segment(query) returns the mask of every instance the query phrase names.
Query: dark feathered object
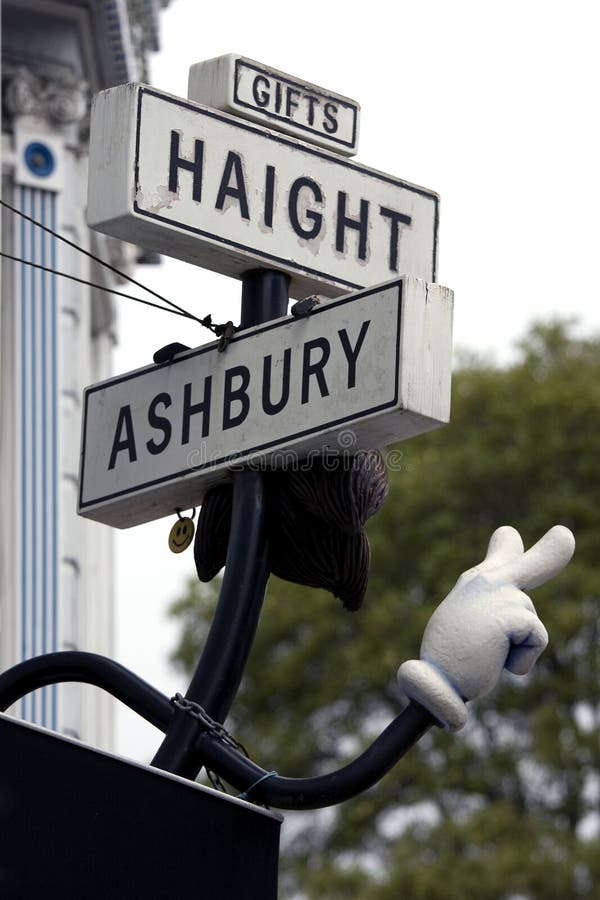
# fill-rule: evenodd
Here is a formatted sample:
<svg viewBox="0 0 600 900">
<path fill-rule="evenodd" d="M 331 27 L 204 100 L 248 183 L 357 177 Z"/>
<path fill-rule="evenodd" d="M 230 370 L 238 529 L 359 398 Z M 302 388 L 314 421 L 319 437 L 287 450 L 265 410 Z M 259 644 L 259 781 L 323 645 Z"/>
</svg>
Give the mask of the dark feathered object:
<svg viewBox="0 0 600 900">
<path fill-rule="evenodd" d="M 356 610 L 361 606 L 367 586 L 370 560 L 370 550 L 367 538 L 362 530 L 352 533 L 328 525 L 298 504 L 292 494 L 284 490 L 279 493 L 279 504 L 277 512 L 277 527 L 272 528 L 270 538 L 270 556 L 271 572 L 285 580 L 327 590 L 340 599 L 347 609 Z"/>
<path fill-rule="evenodd" d="M 279 473 L 285 484 L 284 491 L 290 494 L 301 507 L 327 525 L 338 528 L 347 533 L 359 533 L 368 518 L 377 512 L 385 500 L 389 487 L 385 463 L 380 450 L 359 451 L 352 455 L 335 455 L 311 459 L 307 467 Z"/>
<path fill-rule="evenodd" d="M 369 543 L 363 529 L 365 521 L 379 509 L 387 496 L 388 482 L 384 459 L 378 450 L 359 451 L 352 456 L 322 457 L 314 458 L 302 468 L 294 470 L 278 470 L 266 473 L 268 493 L 268 526 L 271 572 L 283 579 L 308 586 L 326 589 L 341 599 L 345 609 L 357 610 L 362 604 L 367 586 L 370 561 Z M 208 492 L 200 512 L 194 552 L 198 575 L 201 581 L 209 581 L 224 566 L 231 519 L 232 485 L 221 485 Z"/>
<path fill-rule="evenodd" d="M 224 484 L 209 490 L 205 496 L 200 512 L 194 545 L 194 557 L 198 576 L 201 582 L 210 582 L 225 565 L 231 524 L 233 489 L 232 484 Z"/>
</svg>

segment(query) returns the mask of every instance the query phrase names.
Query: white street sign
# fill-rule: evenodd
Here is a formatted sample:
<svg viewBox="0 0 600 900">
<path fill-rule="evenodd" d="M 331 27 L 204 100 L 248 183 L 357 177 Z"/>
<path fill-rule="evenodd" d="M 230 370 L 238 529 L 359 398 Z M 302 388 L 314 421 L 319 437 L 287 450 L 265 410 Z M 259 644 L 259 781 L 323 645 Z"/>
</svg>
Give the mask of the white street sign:
<svg viewBox="0 0 600 900">
<path fill-rule="evenodd" d="M 347 159 L 220 112 L 134 83 L 113 88 L 95 96 L 92 113 L 88 221 L 91 227 L 150 249 L 238 278 L 251 268 L 266 267 L 291 274 L 290 295 L 299 298 L 315 292 L 331 297 L 407 274 L 435 282 L 439 199 L 435 193 L 365 167 Z"/>
<path fill-rule="evenodd" d="M 357 152 L 360 106 L 355 101 L 242 56 L 230 54 L 194 64 L 189 71 L 188 99 L 251 120 L 345 155 L 352 156 Z"/>
<path fill-rule="evenodd" d="M 312 454 L 339 453 L 389 444 L 438 427 L 449 420 L 451 365 L 452 292 L 446 288 L 408 277 L 322 304 L 306 318 L 287 317 L 240 332 L 221 354 L 214 342 L 181 354 L 168 364 L 152 365 L 105 381 L 85 389 L 79 496 L 79 514 L 118 527 L 128 527 L 197 506 L 210 486 L 227 479 L 236 464 L 283 467 L 309 463 Z"/>
</svg>

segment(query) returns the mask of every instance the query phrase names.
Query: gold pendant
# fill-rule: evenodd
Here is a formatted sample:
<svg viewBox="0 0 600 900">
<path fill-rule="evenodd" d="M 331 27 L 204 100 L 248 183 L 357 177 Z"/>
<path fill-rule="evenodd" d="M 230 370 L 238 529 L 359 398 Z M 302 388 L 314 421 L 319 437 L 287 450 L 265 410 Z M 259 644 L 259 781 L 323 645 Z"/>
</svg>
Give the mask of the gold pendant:
<svg viewBox="0 0 600 900">
<path fill-rule="evenodd" d="M 182 517 L 177 510 L 178 520 L 172 527 L 169 534 L 168 544 L 171 551 L 177 554 L 182 552 L 188 548 L 194 537 L 195 527 L 191 517 Z"/>
</svg>

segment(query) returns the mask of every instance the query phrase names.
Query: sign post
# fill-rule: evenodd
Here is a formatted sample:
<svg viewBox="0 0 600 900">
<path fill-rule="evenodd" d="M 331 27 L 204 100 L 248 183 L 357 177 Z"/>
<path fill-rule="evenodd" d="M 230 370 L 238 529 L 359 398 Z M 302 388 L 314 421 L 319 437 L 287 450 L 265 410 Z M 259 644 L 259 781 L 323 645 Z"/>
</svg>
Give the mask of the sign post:
<svg viewBox="0 0 600 900">
<path fill-rule="evenodd" d="M 199 704 L 216 722 L 224 722 L 240 683 L 253 642 L 264 598 L 268 576 L 268 556 L 264 477 L 261 471 L 242 470 L 235 475 L 230 544 L 228 548 L 226 566 L 216 611 L 202 654 L 186 694 L 186 699 Z M 250 327 L 286 314 L 288 300 L 288 277 L 281 273 L 266 271 L 253 271 L 245 277 L 242 284 L 241 327 Z M 177 709 L 172 723 L 163 742 L 152 761 L 156 767 L 190 778 L 195 778 L 201 766 L 194 745 L 198 724 L 183 710 Z"/>
<path fill-rule="evenodd" d="M 243 280 L 242 330 L 286 314 L 288 294 L 297 299 L 315 291 L 328 298 L 388 281 L 399 274 L 435 282 L 437 264 L 438 195 L 353 162 L 327 149 L 341 136 L 345 153 L 355 153 L 359 107 L 243 58 L 213 61 L 190 72 L 190 102 L 139 85 L 123 85 L 95 97 L 91 130 L 90 169 L 98 174 L 89 186 L 88 223 L 96 229 Z M 201 500 L 209 481 L 237 462 L 249 462 L 259 439 L 247 437 L 270 432 L 282 417 L 283 399 L 300 379 L 300 409 L 289 403 L 291 423 L 282 427 L 279 444 L 284 449 L 313 405 L 308 403 L 312 377 L 322 400 L 331 393 L 323 371 L 333 347 L 327 336 L 306 334 L 300 346 L 283 345 L 283 330 L 264 336 L 265 350 L 259 351 L 260 330 L 253 331 L 247 342 L 251 358 L 243 356 L 243 334 L 228 346 L 226 365 L 191 357 L 167 366 L 170 391 L 150 386 L 145 423 L 159 428 L 141 439 L 140 454 L 150 453 L 147 468 L 140 455 L 135 434 L 147 376 L 86 394 L 79 512 L 122 526 L 166 514 Z M 391 310 L 377 316 L 367 310 L 353 328 L 330 325 L 347 390 L 364 414 L 367 399 L 371 406 L 408 407 L 404 417 L 407 433 L 425 430 L 447 420 L 449 410 L 451 294 L 440 289 L 427 306 L 427 287 L 420 298 L 419 325 L 410 327 L 412 309 L 406 286 Z M 216 616 L 185 700 L 198 703 L 208 714 L 221 723 L 226 716 L 239 684 L 258 622 L 269 566 L 265 535 L 264 486 L 261 471 L 235 471 L 231 537 Z M 152 764 L 194 778 L 201 764 L 194 741 L 198 725 L 180 708 Z M 322 449 L 327 426 L 317 422 L 297 438 L 299 454 Z M 324 413 L 353 425 L 356 411 L 338 412 L 343 401 L 339 391 Z M 282 395 L 275 404 L 264 374 L 278 368 L 283 372 Z M 393 383 L 382 391 L 384 365 L 377 365 L 387 335 L 394 335 L 386 359 Z M 357 387 L 358 358 L 371 359 L 370 387 Z M 302 323 L 290 323 L 288 330 L 317 329 L 327 310 Z M 178 438 L 187 452 L 187 465 L 170 461 Z M 381 444 L 399 437 L 394 427 L 376 434 Z M 191 440 L 191 416 L 203 424 L 195 442 Z M 252 348 L 262 357 L 262 380 L 252 362 Z M 410 358 L 411 373 L 400 377 L 401 356 Z M 313 145 L 264 128 L 262 120 Z M 261 423 L 255 385 L 261 385 L 262 415 L 271 421 Z M 195 102 L 200 97 L 246 119 Z M 408 397 L 407 382 L 418 382 L 416 418 L 415 396 Z M 102 437 L 113 433 L 107 464 Z M 213 414 L 220 438 L 209 453 L 207 441 L 215 437 Z M 182 418 L 172 421 L 165 413 L 177 405 Z M 439 378 L 422 389 L 433 369 Z M 422 351 L 427 361 L 420 369 L 417 360 Z M 431 309 L 438 315 L 423 327 Z M 428 404 L 437 390 L 441 402 Z M 135 411 L 127 395 L 137 396 Z"/>
<path fill-rule="evenodd" d="M 272 794 L 280 808 L 317 808 L 348 799 L 376 782 L 436 721 L 424 707 L 412 702 L 364 753 L 337 773 L 306 779 L 287 779 L 265 771 L 241 755 L 222 725 L 234 700 L 256 632 L 270 567 L 264 467 L 279 466 L 275 453 L 291 451 L 300 459 L 330 451 L 343 428 L 352 429 L 357 449 L 383 445 L 442 425 L 449 417 L 452 293 L 436 284 L 439 199 L 434 192 L 354 162 L 358 133 L 358 106 L 354 101 L 242 57 L 230 56 L 193 67 L 187 101 L 135 83 L 116 87 L 95 97 L 91 122 L 88 222 L 91 228 L 242 280 L 241 328 L 220 354 L 214 345 L 184 352 L 156 365 L 86 389 L 79 499 L 80 514 L 124 528 L 201 502 L 210 485 L 233 479 L 231 529 L 220 599 L 204 649 L 185 697 L 167 698 L 113 661 L 78 651 L 37 657 L 0 675 L 0 711 L 26 692 L 56 681 L 85 681 L 110 691 L 162 730 L 166 735 L 151 764 L 190 780 L 207 764 L 241 791 L 241 800 Z M 289 297 L 303 298 L 312 291 L 320 296 L 307 318 L 285 318 Z"/>
<path fill-rule="evenodd" d="M 444 424 L 449 415 L 452 293 L 436 285 L 439 198 L 434 192 L 350 161 L 357 148 L 359 107 L 354 101 L 243 57 L 230 55 L 192 67 L 187 101 L 141 85 L 121 85 L 95 97 L 92 112 L 88 221 L 93 228 L 242 280 L 241 331 L 218 358 L 214 348 L 199 348 L 159 366 L 91 387 L 86 393 L 79 505 L 79 513 L 123 528 L 201 502 L 206 490 L 234 472 L 233 512 L 225 574 L 215 620 L 186 698 L 222 723 L 237 690 L 257 625 L 268 572 L 262 467 L 276 465 L 275 451 L 293 451 L 299 458 L 329 450 L 342 425 L 353 429 L 359 446 L 381 445 Z M 197 724 L 179 708 L 153 764 L 193 778 L 201 763 L 193 740 Z M 301 298 L 312 292 L 330 298 L 366 289 L 319 308 L 307 319 L 264 324 L 286 315 L 288 297 Z M 271 391 L 274 372 L 281 373 L 280 391 Z"/>
<path fill-rule="evenodd" d="M 202 860 L 203 884 L 217 900 L 237 895 L 276 897 L 278 818 L 246 807 L 249 800 L 289 809 L 315 809 L 345 801 L 375 784 L 434 723 L 456 731 L 467 722 L 466 702 L 490 691 L 504 667 L 517 675 L 527 673 L 545 646 L 548 636 L 523 590 L 543 583 L 566 566 L 575 547 L 572 534 L 558 525 L 526 552 L 518 532 L 505 526 L 493 533 L 485 561 L 464 573 L 425 627 L 420 659 L 403 663 L 397 678 L 410 702 L 363 753 L 337 771 L 308 778 L 287 778 L 251 762 L 223 726 L 240 684 L 257 627 L 269 572 L 306 584 L 329 587 L 350 609 L 360 606 L 368 572 L 369 549 L 361 526 L 386 498 L 385 467 L 377 448 L 442 425 L 449 418 L 452 293 L 436 284 L 438 200 L 434 193 L 351 162 L 358 134 L 358 107 L 353 101 L 241 57 L 230 56 L 193 67 L 188 101 L 137 85 L 122 85 L 97 97 L 92 120 L 89 213 L 91 227 L 242 279 L 241 325 L 222 345 L 165 353 L 160 363 L 86 389 L 78 512 L 122 528 L 188 508 L 215 486 L 200 515 L 226 492 L 231 516 L 224 579 L 215 615 L 187 694 L 169 699 L 114 661 L 81 651 L 54 653 L 25 661 L 0 675 L 0 713 L 29 691 L 60 681 L 85 681 L 109 691 L 166 734 L 151 764 L 169 776 L 90 756 L 91 750 L 51 739 L 0 716 L 0 735 L 12 756 L 35 773 L 40 749 L 47 763 L 34 784 L 5 790 L 0 812 L 10 816 L 8 865 L 0 857 L 0 885 L 38 891 L 38 878 L 21 849 L 31 819 L 22 810 L 46 797 L 42 828 L 47 832 L 62 814 L 70 831 L 64 856 L 48 855 L 43 871 L 59 884 L 74 852 L 76 873 L 71 880 L 77 895 L 104 896 L 114 890 L 99 844 L 113 862 L 115 838 L 119 841 L 119 883 L 183 895 L 192 879 L 157 866 L 156 829 L 144 811 L 150 793 L 180 828 L 168 827 L 170 854 L 181 871 L 180 850 L 190 846 L 188 815 L 210 859 Z M 304 513 L 312 543 L 295 540 L 303 514 L 293 505 L 288 453 L 304 463 L 316 454 L 321 464 L 312 467 L 322 481 L 309 484 L 320 519 Z M 351 430 L 354 459 L 378 458 L 380 465 L 351 471 L 352 483 L 332 480 L 327 457 L 345 429 Z M 242 793 L 227 800 L 172 777 L 194 778 L 205 765 Z M 223 879 L 218 868 L 230 849 L 254 882 L 247 890 L 236 864 Z M 311 296 L 287 319 L 288 299 L 316 290 L 328 303 Z M 298 547 L 314 568 L 299 577 Z M 108 799 L 102 778 L 124 784 Z M 269 469 L 277 468 L 266 507 L 265 484 Z M 133 813 L 123 825 L 115 797 Z M 131 864 L 145 868 L 145 882 L 131 876 Z M 306 508 L 308 492 L 304 481 L 299 488 Z M 91 890 L 88 861 L 95 863 Z"/>
<path fill-rule="evenodd" d="M 201 502 L 205 491 L 235 470 L 231 532 L 221 596 L 210 634 L 185 700 L 198 703 L 213 718 L 222 723 L 237 690 L 257 625 L 268 573 L 263 477 L 259 463 L 274 465 L 274 450 L 291 450 L 300 457 L 325 451 L 342 426 L 352 427 L 363 446 L 383 445 L 448 421 L 449 406 L 452 295 L 435 284 L 439 201 L 436 193 L 348 160 L 357 148 L 359 107 L 354 101 L 250 60 L 230 55 L 191 68 L 188 101 L 139 85 L 123 85 L 96 96 L 93 106 L 88 221 L 98 230 L 242 280 L 241 331 L 219 357 L 207 347 L 185 353 L 164 365 L 95 386 L 86 391 L 79 506 L 79 513 L 123 528 Z M 153 764 L 192 778 L 201 765 L 194 739 L 198 725 L 179 707 Z M 352 296 L 322 307 L 307 319 L 264 325 L 286 315 L 288 297 L 301 298 L 312 292 L 331 299 L 363 288 L 362 302 Z M 280 393 L 270 391 L 273 373 L 281 373 Z M 395 286 L 377 291 L 372 287 L 396 278 Z"/>
</svg>

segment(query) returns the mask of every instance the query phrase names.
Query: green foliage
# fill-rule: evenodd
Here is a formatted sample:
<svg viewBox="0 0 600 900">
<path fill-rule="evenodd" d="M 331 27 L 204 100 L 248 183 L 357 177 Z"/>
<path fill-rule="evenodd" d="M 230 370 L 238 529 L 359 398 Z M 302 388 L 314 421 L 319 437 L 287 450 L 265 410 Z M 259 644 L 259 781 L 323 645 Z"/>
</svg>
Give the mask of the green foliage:
<svg viewBox="0 0 600 900">
<path fill-rule="evenodd" d="M 550 645 L 531 674 L 522 679 L 507 675 L 492 695 L 471 705 L 468 727 L 455 737 L 434 728 L 376 787 L 330 812 L 289 815 L 290 838 L 285 843 L 281 897 L 437 900 L 506 900 L 514 896 L 542 900 L 600 897 L 600 845 L 597 820 L 600 795 L 600 642 L 598 604 L 600 593 L 600 427 L 600 342 L 576 340 L 565 323 L 536 326 L 521 344 L 519 361 L 502 370 L 471 359 L 454 376 L 452 425 L 401 445 L 389 456 L 391 489 L 387 504 L 368 526 L 373 558 L 367 599 L 360 613 L 347 613 L 329 595 L 272 579 L 252 656 L 229 725 L 259 763 L 287 775 L 307 775 L 335 769 L 365 746 L 404 704 L 394 679 L 399 662 L 417 656 L 424 624 L 463 570 L 482 560 L 491 532 L 502 523 L 516 526 L 528 547 L 555 523 L 569 525 L 578 540 L 574 560 L 560 576 L 534 592 L 534 602 L 550 634 Z M 198 655 L 213 612 L 217 586 L 190 584 L 187 595 L 173 607 L 184 628 L 176 659 L 189 672 Z"/>
</svg>

